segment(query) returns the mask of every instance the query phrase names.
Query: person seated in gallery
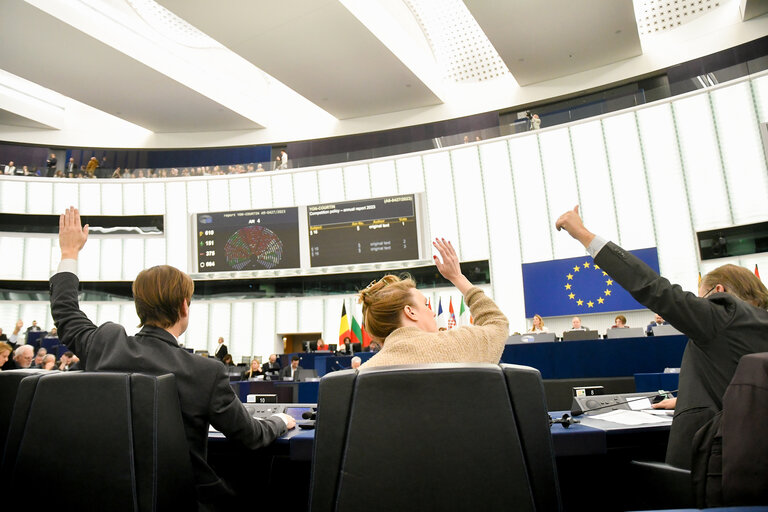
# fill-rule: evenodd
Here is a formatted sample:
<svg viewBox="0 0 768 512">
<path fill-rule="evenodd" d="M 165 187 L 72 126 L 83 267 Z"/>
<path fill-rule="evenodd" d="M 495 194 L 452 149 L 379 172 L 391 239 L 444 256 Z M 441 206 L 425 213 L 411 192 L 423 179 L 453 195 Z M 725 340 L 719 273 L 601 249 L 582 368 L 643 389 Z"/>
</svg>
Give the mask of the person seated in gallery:
<svg viewBox="0 0 768 512">
<path fill-rule="evenodd" d="M 464 326 L 440 332 L 437 327 L 434 311 L 429 308 L 427 299 L 417 288 L 413 279 L 387 275 L 360 291 L 359 298 L 363 305 L 363 316 L 366 329 L 373 339 L 382 345 L 381 350 L 360 367 L 365 368 L 403 364 L 454 363 L 498 363 L 505 346 L 508 335 L 508 320 L 495 304 L 480 288 L 473 286 L 461 271 L 458 258 L 452 244 L 444 239 L 437 239 L 432 243 L 441 256 L 434 256 L 435 265 L 442 276 L 453 284 L 462 294 L 475 320 L 474 325 Z"/>
<path fill-rule="evenodd" d="M 249 369 L 245 370 L 241 375 L 241 380 L 250 380 L 255 379 L 258 377 L 263 376 L 261 369 L 260 364 L 258 360 L 254 358 L 251 361 Z"/>
<path fill-rule="evenodd" d="M 539 315 L 535 314 L 532 321 L 532 325 L 528 332 L 533 334 L 540 333 L 548 333 L 549 330 L 544 324 L 543 318 Z"/>
</svg>

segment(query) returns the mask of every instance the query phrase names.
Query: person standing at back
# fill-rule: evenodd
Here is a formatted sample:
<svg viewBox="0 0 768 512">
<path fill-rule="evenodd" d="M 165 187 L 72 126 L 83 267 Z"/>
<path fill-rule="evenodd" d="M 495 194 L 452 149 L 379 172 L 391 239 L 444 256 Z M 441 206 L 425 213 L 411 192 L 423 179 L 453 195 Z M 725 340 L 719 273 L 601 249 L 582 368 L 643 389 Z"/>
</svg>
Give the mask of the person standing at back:
<svg viewBox="0 0 768 512">
<path fill-rule="evenodd" d="M 136 310 L 142 330 L 130 337 L 121 325 L 110 322 L 95 326 L 80 309 L 78 299 L 77 258 L 88 238 L 88 226 L 82 227 L 78 210 L 71 207 L 60 217 L 59 240 L 62 259 L 57 272 L 50 278 L 51 312 L 59 333 L 60 340 L 79 355 L 81 368 L 87 371 L 139 372 L 152 375 L 174 374 L 176 382 L 192 468 L 197 484 L 197 499 L 207 507 L 224 508 L 233 498 L 232 490 L 215 473 L 206 461 L 209 425 L 249 449 L 265 447 L 296 424 L 289 415 L 279 414 L 259 421 L 250 415 L 231 388 L 225 366 L 218 361 L 193 355 L 179 346 L 178 339 L 187 329 L 194 284 L 188 275 L 171 266 L 161 265 L 142 270 L 133 283 L 132 288 Z"/>
</svg>

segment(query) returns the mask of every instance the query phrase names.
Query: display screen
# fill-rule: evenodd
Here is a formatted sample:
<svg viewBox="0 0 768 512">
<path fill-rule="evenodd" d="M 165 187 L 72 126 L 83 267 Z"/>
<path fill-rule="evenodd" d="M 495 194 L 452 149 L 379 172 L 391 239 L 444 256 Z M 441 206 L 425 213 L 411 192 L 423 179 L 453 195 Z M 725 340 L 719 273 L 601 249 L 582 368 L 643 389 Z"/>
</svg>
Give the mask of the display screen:
<svg viewBox="0 0 768 512">
<path fill-rule="evenodd" d="M 298 209 L 294 207 L 243 211 L 206 213 L 197 215 L 196 224 L 197 243 L 196 247 L 198 256 L 197 271 L 202 272 L 244 271 L 273 269 L 296 268 L 300 266 L 298 226 Z"/>
<path fill-rule="evenodd" d="M 315 267 L 336 265 L 407 260 L 419 259 L 416 211 L 414 194 L 338 203 L 312 205 L 307 207 L 311 267 Z"/>
</svg>

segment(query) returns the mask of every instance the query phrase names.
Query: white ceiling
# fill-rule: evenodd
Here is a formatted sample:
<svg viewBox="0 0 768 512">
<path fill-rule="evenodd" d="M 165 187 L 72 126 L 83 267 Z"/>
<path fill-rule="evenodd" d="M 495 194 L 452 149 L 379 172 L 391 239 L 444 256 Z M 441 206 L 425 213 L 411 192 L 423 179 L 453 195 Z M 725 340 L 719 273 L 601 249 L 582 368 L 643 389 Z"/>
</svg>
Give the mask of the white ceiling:
<svg viewBox="0 0 768 512">
<path fill-rule="evenodd" d="M 157 0 L 158 3 L 339 120 L 355 123 L 370 117 L 390 118 L 396 112 L 400 123 L 428 108 L 450 107 L 451 95 L 439 95 L 418 77 L 425 76 L 403 64 L 408 59 L 387 45 L 353 14 L 350 4 L 366 5 L 356 0 Z M 203 132 L 263 131 L 260 124 L 211 98 L 145 64 L 36 7 L 28 2 L 65 5 L 62 0 L 0 0 L 0 71 L 5 71 L 155 133 L 193 134 Z M 547 0 L 518 0 L 512 1 L 463 0 L 521 88 L 630 59 L 643 54 L 631 0 Z M 0 101 L 0 124 L 44 129 L 51 124 L 23 112 L 6 109 Z M 401 0 L 376 0 L 389 12 L 402 11 Z M 103 0 L 118 5 L 128 0 Z M 414 33 L 412 19 L 406 32 Z M 462 83 L 463 94 L 472 90 Z"/>
</svg>

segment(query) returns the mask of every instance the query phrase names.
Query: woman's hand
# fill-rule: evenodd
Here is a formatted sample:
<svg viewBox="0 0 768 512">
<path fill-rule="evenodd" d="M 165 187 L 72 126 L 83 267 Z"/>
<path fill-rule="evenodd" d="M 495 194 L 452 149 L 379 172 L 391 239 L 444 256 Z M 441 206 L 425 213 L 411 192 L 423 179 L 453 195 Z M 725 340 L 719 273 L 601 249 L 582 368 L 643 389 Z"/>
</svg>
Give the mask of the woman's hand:
<svg viewBox="0 0 768 512">
<path fill-rule="evenodd" d="M 433 257 L 438 270 L 442 276 L 456 286 L 463 295 L 473 286 L 471 284 L 462 273 L 457 255 L 451 243 L 443 239 L 436 238 L 433 244 L 440 254 L 442 260 L 435 255 Z"/>
</svg>

